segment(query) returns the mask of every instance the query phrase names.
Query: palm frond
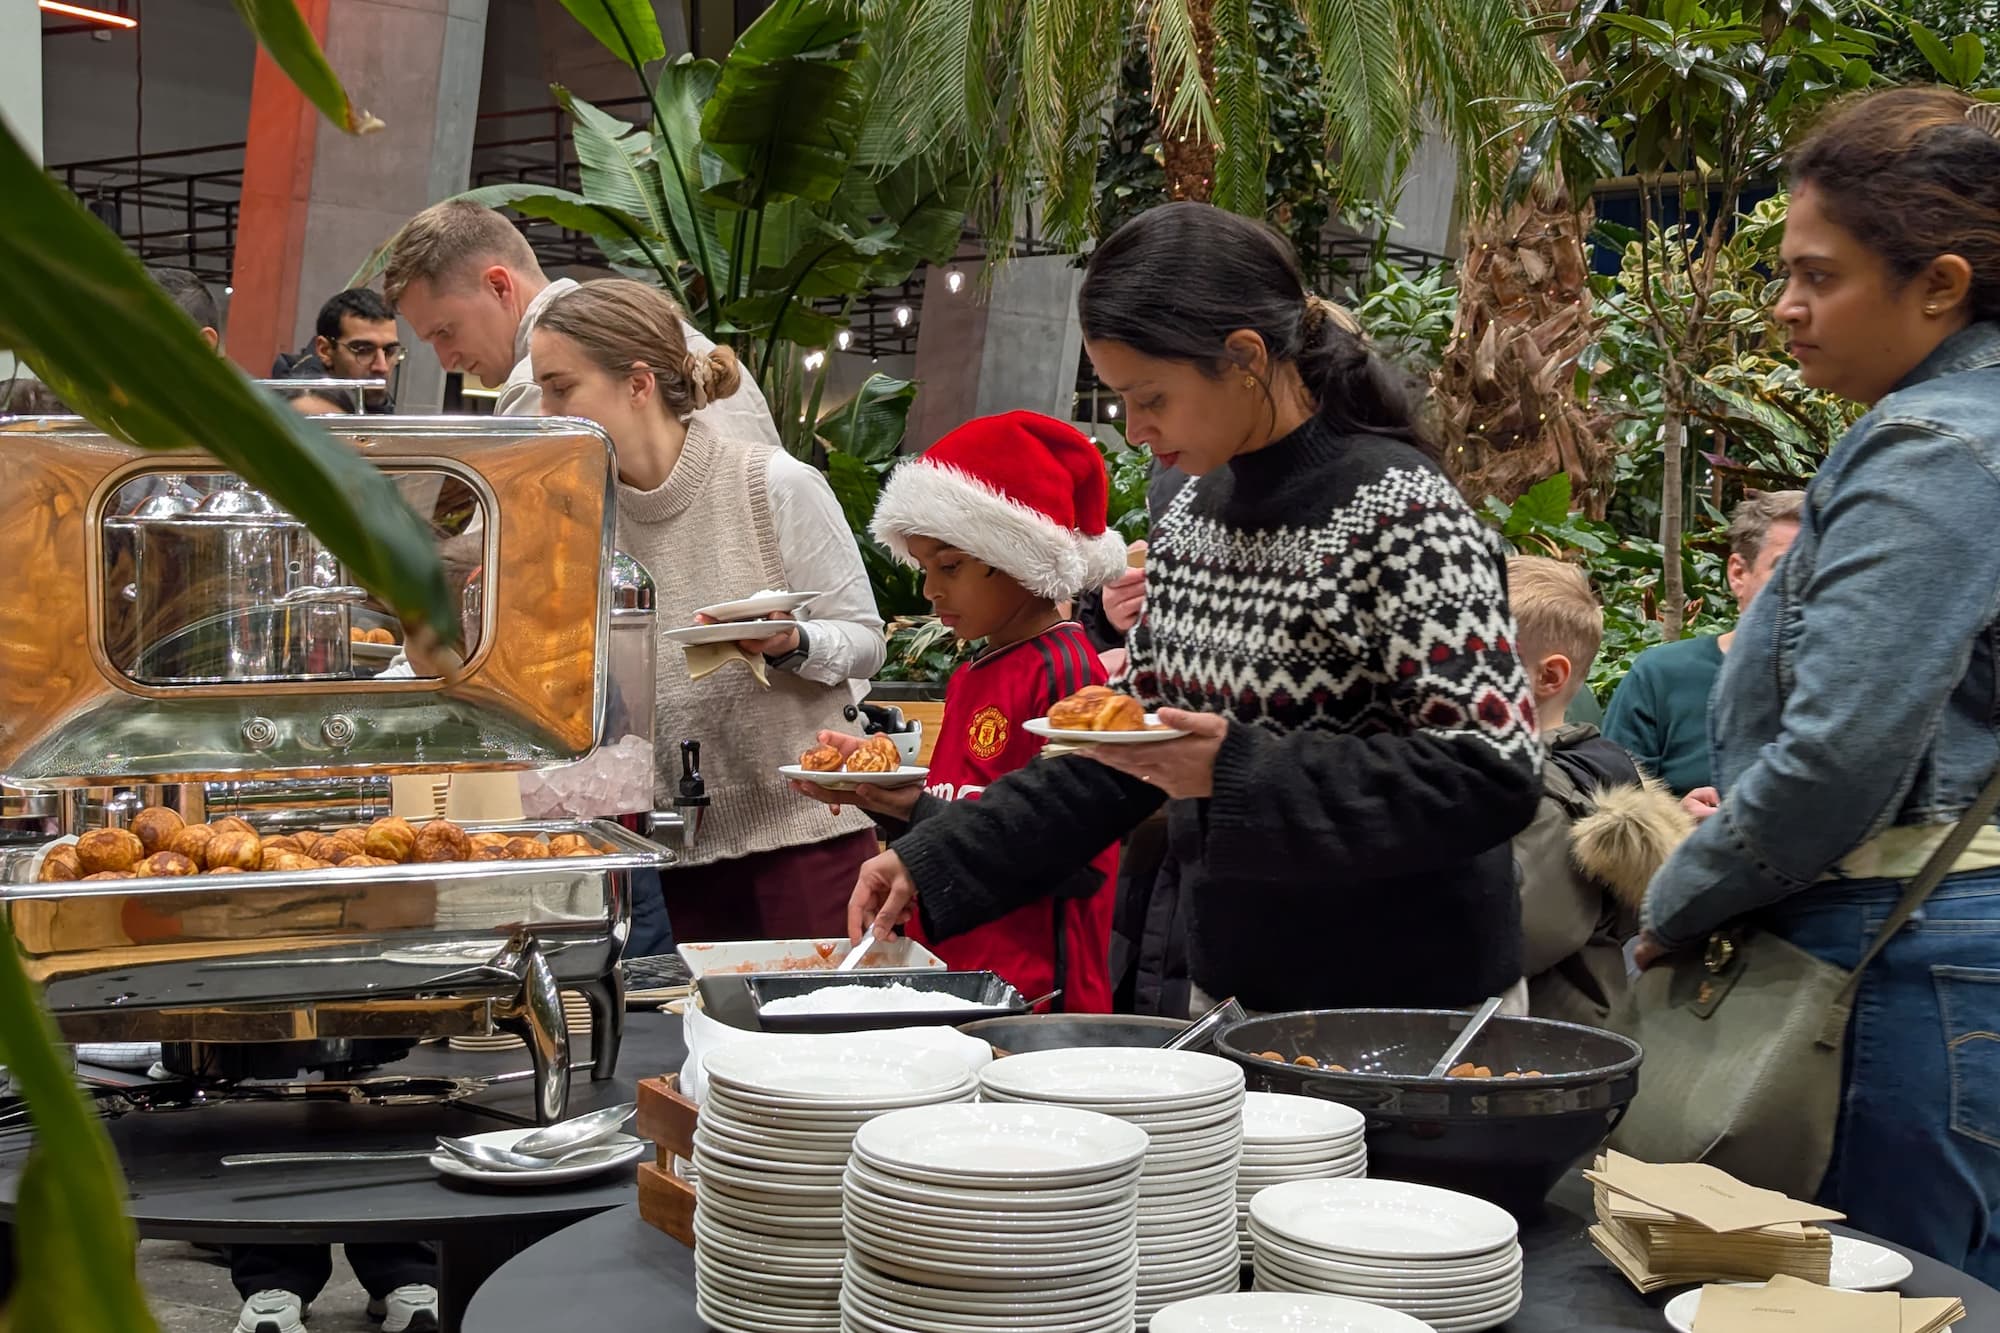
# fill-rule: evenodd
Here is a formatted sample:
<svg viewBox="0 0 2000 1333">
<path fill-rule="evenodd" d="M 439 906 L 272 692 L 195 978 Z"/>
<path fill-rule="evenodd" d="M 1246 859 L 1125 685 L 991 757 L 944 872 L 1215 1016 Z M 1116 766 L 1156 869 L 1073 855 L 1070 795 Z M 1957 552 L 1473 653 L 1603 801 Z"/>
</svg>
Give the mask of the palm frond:
<svg viewBox="0 0 2000 1333">
<path fill-rule="evenodd" d="M 996 7 L 984 0 L 872 0 L 866 9 L 873 50 L 884 65 L 880 94 L 885 120 L 895 127 L 896 137 L 922 149 L 959 136 L 965 127 L 985 124 L 993 114 L 986 68 L 991 35 L 984 27 Z"/>
<path fill-rule="evenodd" d="M 1398 45 L 1405 51 L 1415 96 L 1453 145 L 1474 208 L 1482 208 L 1497 198 L 1513 153 L 1507 107 L 1549 95 L 1559 75 L 1545 45 L 1535 32 L 1533 17 L 1518 0 L 1396 0 Z"/>
<path fill-rule="evenodd" d="M 1216 40 L 1214 58 L 1217 103 L 1222 134 L 1215 167 L 1211 203 L 1246 216 L 1262 217 L 1266 202 L 1266 174 L 1270 143 L 1268 113 L 1258 68 L 1259 53 L 1248 0 L 1216 0 L 1213 12 Z"/>
<path fill-rule="evenodd" d="M 1421 136 L 1421 126 L 1413 114 L 1406 67 L 1398 45 L 1397 0 L 1298 0 L 1299 9 L 1321 61 L 1322 81 L 1340 155 L 1341 172 L 1351 189 L 1376 198 L 1394 183 L 1387 173 Z"/>
<path fill-rule="evenodd" d="M 1149 0 L 1147 18 L 1155 81 L 1155 100 L 1161 110 L 1163 133 L 1193 135 L 1212 143 L 1222 139 L 1210 89 L 1202 70 L 1194 17 L 1186 0 Z"/>
</svg>

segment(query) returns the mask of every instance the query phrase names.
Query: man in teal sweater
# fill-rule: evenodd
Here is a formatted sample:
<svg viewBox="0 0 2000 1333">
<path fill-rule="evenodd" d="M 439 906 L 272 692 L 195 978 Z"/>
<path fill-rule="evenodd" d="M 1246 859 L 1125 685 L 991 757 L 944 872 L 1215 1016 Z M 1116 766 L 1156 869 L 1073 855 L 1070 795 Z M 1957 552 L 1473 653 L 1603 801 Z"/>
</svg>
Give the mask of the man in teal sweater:
<svg viewBox="0 0 2000 1333">
<path fill-rule="evenodd" d="M 1602 727 L 1604 735 L 1627 751 L 1680 797 L 1712 788 L 1707 720 L 1710 693 L 1736 631 L 1721 634 L 1684 639 L 1655 646 L 1638 655 L 1611 697 Z M 1758 494 L 1739 503 L 1731 517 L 1727 577 L 1741 614 L 1767 581 L 1797 535 L 1804 491 L 1792 490 Z"/>
</svg>

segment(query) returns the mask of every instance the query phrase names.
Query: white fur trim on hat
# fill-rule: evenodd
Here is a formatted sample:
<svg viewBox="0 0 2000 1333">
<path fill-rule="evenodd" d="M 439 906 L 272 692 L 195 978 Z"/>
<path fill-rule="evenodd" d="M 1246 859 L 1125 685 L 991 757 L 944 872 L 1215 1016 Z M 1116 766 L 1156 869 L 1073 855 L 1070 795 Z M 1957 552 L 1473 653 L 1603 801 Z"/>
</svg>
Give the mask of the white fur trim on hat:
<svg viewBox="0 0 2000 1333">
<path fill-rule="evenodd" d="M 950 545 L 1002 571 L 1039 596 L 1054 600 L 1069 598 L 1098 583 L 1095 551 L 1088 561 L 1079 534 L 955 468 L 911 460 L 893 471 L 879 498 L 871 528 L 872 535 L 907 565 L 917 564 L 908 549 L 908 538 L 921 535 Z M 1120 542 L 1118 564 L 1122 568 L 1124 547 Z"/>
<path fill-rule="evenodd" d="M 1127 541 L 1114 529 L 1108 528 L 1096 538 L 1085 537 L 1079 533 L 1076 537 L 1084 563 L 1085 582 L 1083 591 L 1096 589 L 1124 575 L 1128 570 Z"/>
</svg>

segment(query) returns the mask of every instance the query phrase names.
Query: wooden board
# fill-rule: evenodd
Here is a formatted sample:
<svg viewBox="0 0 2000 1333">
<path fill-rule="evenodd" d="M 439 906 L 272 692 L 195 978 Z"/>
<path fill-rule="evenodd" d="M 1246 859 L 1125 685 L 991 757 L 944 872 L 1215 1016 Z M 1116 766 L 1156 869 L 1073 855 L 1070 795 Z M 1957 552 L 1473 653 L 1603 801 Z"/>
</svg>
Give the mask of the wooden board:
<svg viewBox="0 0 2000 1333">
<path fill-rule="evenodd" d="M 639 1136 L 656 1144 L 656 1161 L 640 1163 L 637 1173 L 641 1219 L 690 1247 L 694 1244 L 692 1225 L 696 1199 L 695 1187 L 672 1172 L 672 1157 L 691 1158 L 699 1107 L 680 1092 L 677 1073 L 662 1077 L 645 1079 L 638 1083 L 635 1125 Z"/>
</svg>

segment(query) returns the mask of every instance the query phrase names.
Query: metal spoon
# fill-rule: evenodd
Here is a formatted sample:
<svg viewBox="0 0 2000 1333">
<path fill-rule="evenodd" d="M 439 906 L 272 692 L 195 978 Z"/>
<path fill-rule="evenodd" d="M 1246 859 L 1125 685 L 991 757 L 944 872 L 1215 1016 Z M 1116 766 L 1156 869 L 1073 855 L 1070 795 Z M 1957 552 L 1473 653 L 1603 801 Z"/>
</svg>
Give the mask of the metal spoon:
<svg viewBox="0 0 2000 1333">
<path fill-rule="evenodd" d="M 567 1154 L 551 1156 L 528 1156 L 506 1148 L 476 1143 L 466 1139 L 439 1136 L 438 1147 L 459 1160 L 484 1169 L 512 1172 L 528 1172 L 546 1170 L 560 1165 Z M 588 1152 L 590 1144 L 571 1150 L 576 1153 Z"/>
<path fill-rule="evenodd" d="M 879 942 L 871 932 L 864 932 L 861 942 L 853 947 L 833 971 L 844 974 L 855 969 L 869 950 Z"/>
<path fill-rule="evenodd" d="M 1495 996 L 1487 999 L 1480 1007 L 1467 1025 L 1427 1075 L 1432 1078 L 1444 1078 L 1450 1069 L 1460 1062 L 1460 1057 L 1471 1045 L 1503 1003 L 1503 997 Z"/>
<path fill-rule="evenodd" d="M 488 1169 L 503 1170 L 541 1170 L 557 1164 L 546 1158 L 519 1157 L 509 1151 L 440 1136 L 436 1147 L 399 1150 L 364 1151 L 301 1151 L 230 1155 L 220 1159 L 225 1167 L 272 1165 L 304 1165 L 379 1162 L 428 1159 L 442 1149 L 451 1155 Z"/>
<path fill-rule="evenodd" d="M 616 1134 L 635 1113 L 636 1107 L 631 1102 L 593 1111 L 538 1130 L 516 1141 L 508 1149 L 512 1154 L 536 1158 L 557 1157 L 576 1149 L 588 1146 Z"/>
</svg>

